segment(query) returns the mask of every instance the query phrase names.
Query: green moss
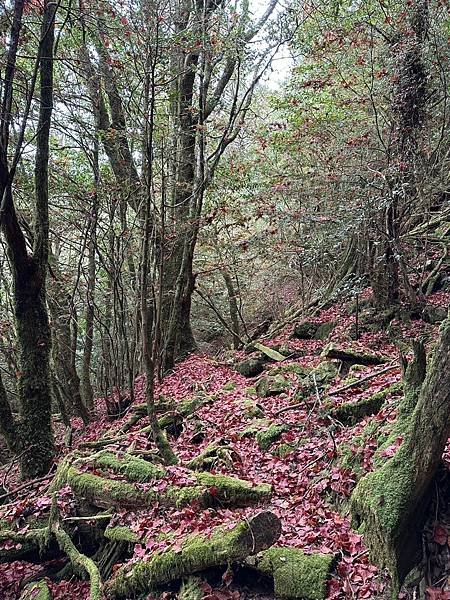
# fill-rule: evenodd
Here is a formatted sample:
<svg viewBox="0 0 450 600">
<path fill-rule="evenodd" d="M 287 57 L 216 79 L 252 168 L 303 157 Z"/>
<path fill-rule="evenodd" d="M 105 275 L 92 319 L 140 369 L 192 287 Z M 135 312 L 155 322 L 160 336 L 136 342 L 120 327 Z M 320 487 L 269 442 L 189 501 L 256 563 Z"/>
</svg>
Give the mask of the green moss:
<svg viewBox="0 0 450 600">
<path fill-rule="evenodd" d="M 216 566 L 243 559 L 250 554 L 271 545 L 280 534 L 279 521 L 270 513 L 261 513 L 251 520 L 241 522 L 232 529 L 217 528 L 209 538 L 199 536 L 187 538 L 179 551 L 171 550 L 154 556 L 148 560 L 143 560 L 131 565 L 126 565 L 118 570 L 115 576 L 107 585 L 107 593 L 113 598 L 128 598 L 145 594 L 158 586 L 192 573 Z M 260 531 L 264 532 L 264 544 L 260 536 Z M 255 523 L 259 518 L 259 523 Z"/>
<path fill-rule="evenodd" d="M 236 388 L 236 384 L 234 381 L 230 380 L 222 387 L 222 390 L 226 392 L 228 391 L 232 391 Z"/>
<path fill-rule="evenodd" d="M 366 416 L 378 413 L 383 405 L 387 397 L 391 394 L 400 391 L 403 387 L 403 382 L 398 382 L 366 398 L 353 402 L 343 404 L 334 409 L 332 413 L 335 418 L 346 425 L 353 425 L 355 424 Z"/>
<path fill-rule="evenodd" d="M 316 385 L 319 390 L 322 390 L 326 388 L 336 376 L 338 371 L 336 365 L 328 361 L 324 361 L 311 370 L 308 376 L 304 381 L 313 391 Z"/>
<path fill-rule="evenodd" d="M 295 447 L 289 444 L 280 444 L 273 453 L 275 455 L 281 457 L 279 458 L 283 458 L 287 456 L 295 450 Z"/>
<path fill-rule="evenodd" d="M 117 525 L 119 526 L 107 527 L 104 533 L 105 538 L 114 541 L 123 541 L 131 543 L 136 543 L 140 541 L 139 536 L 128 527 Z"/>
<path fill-rule="evenodd" d="M 255 386 L 245 387 L 244 392 L 245 394 L 251 396 L 255 396 L 257 395 Z"/>
<path fill-rule="evenodd" d="M 286 425 L 272 425 L 267 429 L 263 431 L 259 431 L 256 435 L 256 439 L 260 449 L 263 451 L 267 451 L 272 444 L 279 439 L 284 432 L 288 431 L 289 427 Z"/>
<path fill-rule="evenodd" d="M 295 374 L 301 377 L 306 377 L 311 369 L 304 367 L 297 363 L 290 363 L 292 364 L 281 365 L 273 368 L 268 371 L 268 375 L 271 376 L 289 374 Z"/>
<path fill-rule="evenodd" d="M 293 548 L 271 548 L 257 556 L 257 570 L 273 577 L 275 594 L 277 598 L 297 600 L 324 600 L 327 596 L 327 585 L 335 560 L 334 555 L 306 555 L 301 550 Z"/>
<path fill-rule="evenodd" d="M 271 487 L 263 484 L 255 486 L 246 481 L 219 475 L 212 475 L 208 473 L 197 473 L 192 475 L 199 485 L 179 487 L 172 486 L 160 493 L 152 489 L 144 490 L 131 483 L 109 479 L 89 473 L 83 473 L 70 466 L 68 473 L 68 483 L 77 494 L 84 497 L 95 505 L 101 506 L 108 505 L 137 508 L 150 506 L 157 501 L 164 505 L 171 505 L 181 507 L 196 501 L 202 506 L 213 506 L 217 501 L 226 504 L 244 505 L 267 498 L 270 494 Z"/>
<path fill-rule="evenodd" d="M 244 416 L 247 418 L 252 418 L 259 417 L 263 416 L 263 412 L 261 408 L 253 399 L 248 398 L 243 401 L 242 405 L 245 412 Z"/>
<path fill-rule="evenodd" d="M 256 384 L 256 390 L 258 397 L 267 397 L 277 395 L 282 393 L 286 391 L 291 387 L 292 383 L 287 379 L 281 375 L 276 375 L 272 377 L 270 376 L 261 377 Z"/>
<path fill-rule="evenodd" d="M 204 596 L 204 591 L 201 586 L 201 580 L 196 577 L 190 577 L 183 581 L 178 594 L 178 600 L 203 600 Z"/>
<path fill-rule="evenodd" d="M 273 488 L 268 484 L 264 484 L 254 485 L 247 481 L 222 475 L 213 475 L 209 473 L 200 473 L 195 475 L 197 482 L 202 485 L 207 487 L 209 491 L 214 488 L 213 498 L 215 495 L 220 502 L 236 506 L 241 504 L 246 505 L 254 502 L 258 502 L 269 498 Z"/>
<path fill-rule="evenodd" d="M 41 581 L 28 585 L 24 590 L 21 595 L 19 600 L 52 600 L 53 597 L 49 587 L 45 580 L 41 580 Z"/>
<path fill-rule="evenodd" d="M 390 459 L 380 468 L 360 480 L 351 497 L 351 508 L 355 524 L 363 532 L 366 543 L 370 549 L 371 559 L 379 565 L 389 570 L 395 590 L 398 585 L 398 560 L 402 545 L 401 539 L 404 535 L 404 524 L 408 514 L 411 498 L 414 492 L 414 466 L 411 459 L 411 454 L 406 450 L 405 446 L 401 446 L 396 455 Z"/>
<path fill-rule="evenodd" d="M 137 482 L 147 482 L 164 477 L 166 473 L 164 469 L 140 458 L 124 453 L 118 458 L 116 454 L 111 452 L 106 451 L 100 453 L 90 462 L 96 466 L 124 476 L 130 481 Z"/>
<path fill-rule="evenodd" d="M 242 430 L 239 434 L 239 438 L 251 437 L 255 436 L 261 429 L 266 428 L 270 425 L 269 419 L 265 418 L 263 419 L 257 419 L 253 421 L 250 425 Z"/>
</svg>

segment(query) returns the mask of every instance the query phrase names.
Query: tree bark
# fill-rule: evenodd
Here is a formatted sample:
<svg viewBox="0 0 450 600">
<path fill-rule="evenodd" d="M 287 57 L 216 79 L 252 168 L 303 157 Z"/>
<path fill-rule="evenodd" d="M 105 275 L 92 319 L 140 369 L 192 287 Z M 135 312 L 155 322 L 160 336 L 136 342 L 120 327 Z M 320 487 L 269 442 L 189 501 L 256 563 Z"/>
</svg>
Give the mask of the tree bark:
<svg viewBox="0 0 450 600">
<path fill-rule="evenodd" d="M 385 462 L 381 468 L 363 478 L 358 484 L 351 498 L 352 512 L 357 525 L 363 525 L 365 540 L 369 547 L 373 558 L 379 564 L 389 569 L 396 591 L 420 554 L 421 548 L 421 532 L 429 498 L 428 492 L 440 462 L 450 434 L 450 318 L 442 325 L 439 339 L 424 382 L 422 350 L 417 346 L 415 360 L 407 371 L 405 405 L 414 412 L 407 414 L 404 410 L 400 412 L 395 434 L 401 433 L 404 440 L 395 456 Z"/>
</svg>

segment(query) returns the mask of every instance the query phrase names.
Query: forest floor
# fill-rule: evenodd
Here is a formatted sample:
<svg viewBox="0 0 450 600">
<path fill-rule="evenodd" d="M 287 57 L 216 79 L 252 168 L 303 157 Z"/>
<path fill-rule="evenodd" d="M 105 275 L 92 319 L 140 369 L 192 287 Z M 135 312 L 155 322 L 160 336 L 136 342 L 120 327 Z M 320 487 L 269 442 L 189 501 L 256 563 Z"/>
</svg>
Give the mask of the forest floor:
<svg viewBox="0 0 450 600">
<path fill-rule="evenodd" d="M 239 374 L 235 367 L 236 361 L 246 358 L 244 353 L 227 354 L 220 359 L 194 354 L 183 362 L 157 387 L 156 394 L 177 405 L 188 398 L 202 397 L 203 403 L 192 416 L 185 418 L 180 434 L 169 439 L 183 466 L 214 442 L 224 450 L 211 466 L 211 472 L 234 476 L 255 483 L 267 483 L 273 486 L 272 496 L 263 506 L 280 517 L 283 532 L 277 544 L 300 548 L 309 553 L 336 554 L 337 565 L 329 585 L 328 598 L 386 598 L 388 578 L 370 562 L 362 537 L 352 529 L 346 503 L 359 477 L 374 468 L 373 459 L 382 434 L 396 418 L 396 409 L 401 392 L 394 387 L 378 413 L 364 418 L 353 426 L 345 426 L 330 417 L 330 407 L 369 397 L 401 380 L 398 349 L 385 333 L 362 333 L 358 341 L 350 341 L 348 333 L 355 323 L 343 304 L 323 311 L 314 319 L 317 324 L 333 321 L 336 325 L 328 340 L 301 340 L 292 338 L 293 324 L 287 326 L 276 338 L 263 342 L 269 346 L 286 346 L 298 355 L 279 364 L 267 362 L 265 372 L 282 365 L 284 378 L 291 384 L 280 393 L 263 397 L 256 395 L 255 384 L 260 376 L 249 378 Z M 236 508 L 217 507 L 202 509 L 194 504 L 179 508 L 156 505 L 151 509 L 140 510 L 118 509 L 112 518 L 115 523 L 127 526 L 139 536 L 129 560 L 136 561 L 169 547 L 176 550 L 187 533 L 207 534 L 218 524 L 232 524 L 255 513 L 258 507 Z M 434 508 L 425 530 L 424 545 L 428 567 L 421 587 L 423 597 L 436 600 L 450 600 L 450 581 L 444 579 L 450 552 L 450 515 L 447 502 L 437 502 L 450 470 L 450 452 L 447 447 L 442 472 L 436 485 Z M 330 340 L 342 346 L 382 356 L 387 363 L 362 367 L 342 377 L 337 375 L 326 390 L 315 387 L 308 397 L 299 396 L 299 369 L 285 366 L 315 367 L 323 360 L 319 355 Z M 51 478 L 21 487 L 14 462 L 0 467 L 0 479 L 6 494 L 0 494 L 0 518 L 14 523 L 30 514 L 46 515 L 52 502 L 48 490 Z M 96 420 L 85 429 L 75 419 L 72 447 L 82 449 L 105 436 L 113 437 L 129 418 L 129 414 L 113 422 L 106 417 L 104 400 L 98 399 Z M 271 596 L 270 590 L 262 592 L 248 581 L 227 571 L 223 579 L 204 583 L 205 598 L 221 600 Z M 40 571 L 45 566 L 17 561 L 0 566 L 0 600 L 16 600 L 19 596 L 19 586 L 22 579 Z M 148 422 L 143 416 L 123 438 L 107 446 L 116 453 L 150 451 L 154 449 L 142 429 Z M 89 583 L 73 579 L 59 583 L 49 582 L 54 599 L 89 598 Z M 405 340 L 422 335 L 435 340 L 438 326 L 419 320 L 399 325 Z M 174 483 L 190 482 L 190 471 L 181 465 L 168 468 L 166 477 L 156 483 L 159 490 Z M 75 509 L 76 499 L 68 486 L 59 491 L 58 506 L 63 519 L 69 519 Z M 145 378 L 139 377 L 136 382 L 135 404 L 144 402 Z M 256 432 L 273 431 L 273 425 L 280 425 L 279 433 L 266 443 Z M 429 301 L 436 305 L 448 305 L 449 295 L 437 293 Z M 403 440 L 399 437 L 394 444 L 383 450 L 383 457 L 391 457 Z M 60 457 L 67 453 L 61 430 L 57 432 Z M 167 587 L 164 598 L 177 597 Z M 400 597 L 413 597 L 407 589 Z M 338 391 L 350 382 L 355 385 Z"/>
</svg>

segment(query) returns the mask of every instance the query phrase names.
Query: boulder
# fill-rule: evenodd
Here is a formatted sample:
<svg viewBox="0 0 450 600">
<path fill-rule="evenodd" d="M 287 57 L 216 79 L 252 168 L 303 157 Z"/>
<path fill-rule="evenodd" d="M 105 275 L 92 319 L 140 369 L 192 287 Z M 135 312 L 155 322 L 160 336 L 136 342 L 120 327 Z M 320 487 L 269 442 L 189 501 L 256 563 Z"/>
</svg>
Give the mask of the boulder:
<svg viewBox="0 0 450 600">
<path fill-rule="evenodd" d="M 236 368 L 239 373 L 245 377 L 254 377 L 262 373 L 264 369 L 264 361 L 260 358 L 248 358 L 238 364 Z"/>
<path fill-rule="evenodd" d="M 291 382 L 281 375 L 276 375 L 274 376 L 269 376 L 261 377 L 256 384 L 256 390 L 258 397 L 262 398 L 272 396 L 278 395 L 284 392 L 291 386 Z"/>
</svg>

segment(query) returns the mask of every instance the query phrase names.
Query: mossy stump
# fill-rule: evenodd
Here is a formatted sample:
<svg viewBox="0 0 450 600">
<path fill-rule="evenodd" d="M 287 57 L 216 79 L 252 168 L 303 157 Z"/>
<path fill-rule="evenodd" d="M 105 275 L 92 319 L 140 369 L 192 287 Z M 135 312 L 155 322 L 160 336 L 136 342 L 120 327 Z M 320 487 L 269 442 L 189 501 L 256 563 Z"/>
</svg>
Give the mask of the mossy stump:
<svg viewBox="0 0 450 600">
<path fill-rule="evenodd" d="M 269 549 L 246 561 L 247 565 L 272 578 L 274 583 L 274 589 L 276 597 L 286 600 L 324 600 L 327 596 L 327 587 L 335 561 L 334 555 L 328 555 L 314 554 L 308 555 L 296 548 L 277 548 Z"/>
</svg>

